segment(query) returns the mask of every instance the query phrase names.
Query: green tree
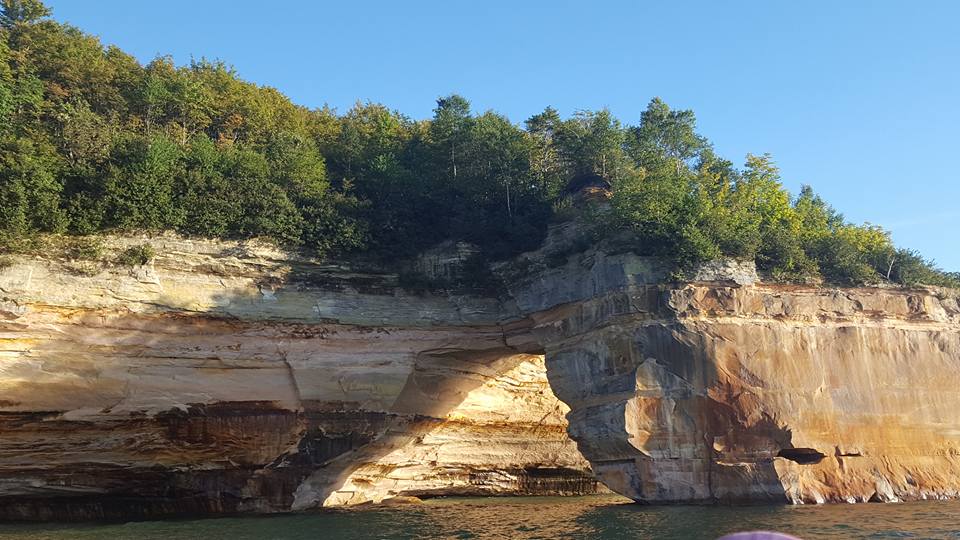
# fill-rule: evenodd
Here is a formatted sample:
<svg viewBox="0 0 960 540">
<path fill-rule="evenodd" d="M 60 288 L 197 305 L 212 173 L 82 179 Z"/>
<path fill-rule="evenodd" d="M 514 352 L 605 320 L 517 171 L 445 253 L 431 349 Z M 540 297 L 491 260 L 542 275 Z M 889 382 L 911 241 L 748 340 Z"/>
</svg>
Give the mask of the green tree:
<svg viewBox="0 0 960 540">
<path fill-rule="evenodd" d="M 150 137 L 151 131 L 155 124 L 163 122 L 166 118 L 166 112 L 173 102 L 173 94 L 170 88 L 171 82 L 175 75 L 175 68 L 172 61 L 169 57 L 162 57 L 154 60 L 146 67 L 144 80 L 138 88 L 136 96 L 142 115 L 144 129 L 146 135 Z"/>
<path fill-rule="evenodd" d="M 430 125 L 430 138 L 438 151 L 440 163 L 444 163 L 452 179 L 456 179 L 458 175 L 458 152 L 462 161 L 463 148 L 468 144 L 467 139 L 473 121 L 470 111 L 470 103 L 460 95 L 451 95 L 437 100 L 437 106 L 434 110 L 434 118 Z"/>
<path fill-rule="evenodd" d="M 526 120 L 525 127 L 531 141 L 530 146 L 530 158 L 531 170 L 537 182 L 544 197 L 553 198 L 557 196 L 568 178 L 569 172 L 565 169 L 563 161 L 558 150 L 556 137 L 558 132 L 562 127 L 562 120 L 558 112 L 551 107 L 547 107 L 543 112 L 533 116 Z"/>
<path fill-rule="evenodd" d="M 19 24 L 30 24 L 49 16 L 51 12 L 40 0 L 0 0 L 0 27 L 10 29 Z"/>
<path fill-rule="evenodd" d="M 710 148 L 706 148 L 701 153 L 691 184 L 698 200 L 702 215 L 700 227 L 716 247 L 715 251 L 727 257 L 751 260 L 755 258 L 760 245 L 759 230 L 753 217 L 748 210 L 738 203 L 735 188 L 742 179 L 740 172 L 735 169 L 730 161 L 717 157 Z M 667 172 L 666 176 L 674 176 L 673 172 Z"/>
<path fill-rule="evenodd" d="M 328 169 L 328 177 L 334 186 L 349 185 L 357 202 L 348 204 L 350 213 L 360 215 L 365 223 L 364 241 L 372 250 L 397 255 L 415 251 L 437 238 L 437 212 L 431 208 L 432 188 L 436 175 L 430 166 L 415 174 L 411 167 L 427 166 L 427 162 L 424 158 L 416 159 L 411 156 L 418 128 L 413 122 L 381 105 L 358 103 L 340 118 L 336 118 L 329 109 L 318 111 L 316 128 L 320 147 L 325 158 Z"/>
<path fill-rule="evenodd" d="M 800 221 L 791 204 L 789 193 L 782 186 L 779 171 L 769 154 L 758 156 L 748 154 L 744 171 L 734 187 L 734 205 L 752 219 L 742 224 L 759 240 L 756 257 L 759 267 L 783 276 L 798 276 L 814 271 L 799 241 Z"/>
<path fill-rule="evenodd" d="M 474 118 L 463 154 L 463 171 L 450 198 L 454 204 L 452 209 L 451 228 L 455 237 L 465 239 L 480 245 L 496 256 L 502 256 L 514 250 L 532 247 L 527 240 L 538 241 L 546 224 L 549 210 L 530 167 L 530 140 L 523 131 L 502 115 L 488 112 Z"/>
<path fill-rule="evenodd" d="M 14 76 L 9 64 L 10 60 L 10 51 L 4 31 L 0 30 L 0 135 L 10 129 L 11 114 L 14 109 Z"/>
<path fill-rule="evenodd" d="M 707 140 L 695 132 L 696 121 L 694 113 L 689 110 L 672 110 L 659 98 L 654 98 L 642 114 L 640 124 L 630 129 L 628 144 L 629 150 L 636 163 L 650 171 L 665 167 L 671 168 L 679 175 L 687 163 L 698 156 L 709 147 Z"/>
<path fill-rule="evenodd" d="M 184 216 L 182 231 L 190 234 L 211 237 L 238 237 L 244 213 L 243 201 L 228 174 L 231 156 L 236 150 L 233 146 L 223 149 L 219 148 L 210 138 L 204 135 L 199 135 L 192 138 L 184 156 L 184 177 L 179 189 Z"/>
<path fill-rule="evenodd" d="M 606 109 L 597 112 L 589 111 L 577 111 L 572 118 L 563 122 L 555 135 L 558 151 L 573 174 L 593 172 L 617 181 L 627 173 L 625 156 L 623 146 L 625 141 L 624 132 L 619 121 Z"/>
<path fill-rule="evenodd" d="M 121 144 L 115 152 L 107 171 L 103 191 L 108 219 L 105 225 L 123 229 L 141 229 L 160 230 L 169 228 L 174 229 L 183 222 L 182 210 L 175 205 L 176 187 L 179 178 L 183 177 L 182 152 L 178 145 L 162 134 L 150 137 L 133 137 Z"/>
<path fill-rule="evenodd" d="M 57 181 L 58 161 L 55 151 L 51 148 L 28 139 L 7 137 L 0 140 L 0 238 L 0 243 L 7 244 L 21 240 L 23 236 L 36 232 L 62 232 L 67 224 L 67 219 L 60 207 L 60 194 L 63 186 Z"/>
<path fill-rule="evenodd" d="M 102 165 L 109 156 L 117 134 L 120 128 L 109 119 L 96 114 L 84 100 L 74 102 L 64 103 L 56 114 L 56 118 L 60 125 L 60 151 L 70 164 L 76 167 L 97 167 Z"/>
<path fill-rule="evenodd" d="M 271 177 L 274 182 L 284 188 L 294 200 L 311 200 L 322 198 L 326 193 L 329 186 L 326 177 L 325 161 L 318 151 L 313 140 L 293 133 L 280 132 L 273 135 L 263 151 L 270 164 Z"/>
<path fill-rule="evenodd" d="M 211 123 L 214 98 L 209 88 L 196 76 L 193 67 L 177 69 L 168 90 L 172 116 L 175 125 L 174 129 L 179 132 L 179 144 L 186 145 L 190 138 L 197 133 L 206 129 Z"/>
</svg>

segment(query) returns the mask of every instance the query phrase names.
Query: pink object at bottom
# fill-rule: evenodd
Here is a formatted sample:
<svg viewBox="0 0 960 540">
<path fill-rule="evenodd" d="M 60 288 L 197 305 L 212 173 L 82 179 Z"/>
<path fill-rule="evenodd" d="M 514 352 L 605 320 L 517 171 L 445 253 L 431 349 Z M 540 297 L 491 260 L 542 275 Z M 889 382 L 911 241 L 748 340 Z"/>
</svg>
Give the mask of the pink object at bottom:
<svg viewBox="0 0 960 540">
<path fill-rule="evenodd" d="M 762 531 L 753 531 L 751 532 L 744 532 L 725 535 L 717 540 L 801 540 L 794 536 L 776 532 Z"/>
</svg>

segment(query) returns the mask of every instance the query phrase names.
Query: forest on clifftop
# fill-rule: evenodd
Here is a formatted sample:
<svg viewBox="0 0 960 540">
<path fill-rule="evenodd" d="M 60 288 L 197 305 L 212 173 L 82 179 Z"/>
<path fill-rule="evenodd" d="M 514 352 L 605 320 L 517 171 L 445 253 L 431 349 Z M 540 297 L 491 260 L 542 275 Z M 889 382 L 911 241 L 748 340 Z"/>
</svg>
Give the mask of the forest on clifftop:
<svg viewBox="0 0 960 540">
<path fill-rule="evenodd" d="M 437 100 L 433 118 L 416 120 L 376 103 L 358 103 L 348 111 L 298 107 L 276 89 L 245 82 L 223 61 L 197 60 L 181 67 L 165 56 L 145 64 L 75 27 L 49 19 L 50 11 L 38 0 L 0 0 L 0 251 L 30 251 L 42 235 L 171 230 L 190 236 L 230 238 L 262 237 L 324 257 L 371 256 L 387 260 L 410 256 L 447 239 L 479 245 L 486 260 L 502 259 L 537 246 L 563 206 L 562 190 L 575 175 L 593 173 L 608 179 L 613 187 L 611 210 L 595 218 L 597 239 L 611 231 L 631 231 L 637 253 L 667 258 L 681 268 L 721 257 L 755 260 L 762 271 L 782 280 L 821 279 L 844 285 L 881 282 L 958 286 L 958 274 L 944 272 L 912 250 L 897 248 L 882 227 L 849 223 L 807 186 L 794 196 L 784 188 L 772 157 L 748 155 L 742 167 L 715 154 L 709 141 L 697 132 L 693 111 L 672 109 L 658 98 L 649 102 L 636 125 L 624 125 L 607 110 L 579 111 L 566 119 L 550 106 L 518 125 L 494 111 L 474 112 L 465 98 L 454 94 Z"/>
</svg>

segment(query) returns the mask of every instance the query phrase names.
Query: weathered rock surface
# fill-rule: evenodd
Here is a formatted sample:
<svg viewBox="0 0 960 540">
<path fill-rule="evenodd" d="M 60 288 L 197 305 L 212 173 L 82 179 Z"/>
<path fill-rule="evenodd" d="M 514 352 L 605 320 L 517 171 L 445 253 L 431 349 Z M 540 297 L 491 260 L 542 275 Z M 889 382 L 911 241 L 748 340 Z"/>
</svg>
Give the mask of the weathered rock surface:
<svg viewBox="0 0 960 540">
<path fill-rule="evenodd" d="M 248 511 L 267 512 L 384 500 L 397 495 L 488 494 L 580 494 L 599 489 L 589 467 L 566 434 L 565 407 L 550 391 L 539 351 L 519 317 L 494 298 L 405 294 L 390 275 L 355 274 L 339 267 L 321 267 L 260 245 L 150 238 L 159 256 L 148 266 L 87 265 L 78 273 L 75 262 L 19 257 L 0 274 L 0 519 L 58 519 L 121 518 Z M 115 251 L 144 239 L 110 239 Z"/>
<path fill-rule="evenodd" d="M 854 502 L 956 497 L 960 492 L 960 313 L 956 292 L 873 288 L 844 289 L 764 284 L 750 265 L 728 261 L 704 266 L 690 281 L 676 282 L 659 262 L 608 246 L 592 247 L 570 222 L 553 228 L 545 246 L 496 269 L 509 287 L 501 297 L 403 292 L 395 276 L 324 266 L 256 244 L 151 238 L 159 257 L 138 268 L 20 256 L 0 270 L 0 518 L 84 518 L 283 511 L 444 494 L 578 494 L 599 490 L 593 474 L 616 492 L 647 502 Z M 458 245 L 456 258 L 433 252 L 417 264 L 446 276 L 469 250 Z M 145 239 L 111 239 L 113 252 Z"/>
<path fill-rule="evenodd" d="M 735 263 L 709 265 L 696 278 L 711 280 L 671 284 L 656 262 L 627 253 L 577 252 L 549 266 L 550 254 L 561 252 L 570 235 L 557 231 L 541 251 L 527 255 L 523 266 L 534 272 L 511 285 L 511 294 L 534 321 L 532 332 L 546 348 L 548 376 L 555 394 L 571 407 L 569 431 L 601 480 L 614 491 L 647 502 L 769 501 L 798 503 L 884 501 L 956 497 L 960 494 L 960 319 L 956 292 L 872 288 L 838 289 L 760 284 L 752 270 Z"/>
</svg>

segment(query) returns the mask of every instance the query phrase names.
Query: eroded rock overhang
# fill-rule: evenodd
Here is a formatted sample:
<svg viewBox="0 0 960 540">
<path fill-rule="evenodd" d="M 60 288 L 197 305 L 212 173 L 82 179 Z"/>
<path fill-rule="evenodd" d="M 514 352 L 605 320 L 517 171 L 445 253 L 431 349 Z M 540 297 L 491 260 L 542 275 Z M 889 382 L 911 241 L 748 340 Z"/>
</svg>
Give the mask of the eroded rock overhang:
<svg viewBox="0 0 960 540">
<path fill-rule="evenodd" d="M 399 495 L 583 494 L 600 489 L 586 462 L 566 433 L 565 406 L 550 392 L 539 344 L 530 337 L 529 322 L 504 300 L 470 294 L 412 293 L 399 286 L 395 275 L 323 265 L 256 243 L 204 241 L 164 237 L 104 239 L 108 253 L 149 241 L 158 255 L 150 264 L 134 267 L 40 256 L 16 256 L 0 273 L 0 519 L 126 519 L 172 515 L 272 512 L 379 501 Z"/>
<path fill-rule="evenodd" d="M 960 314 L 956 291 L 930 289 L 860 288 L 845 289 L 760 283 L 751 264 L 724 262 L 707 265 L 691 280 L 676 283 L 658 262 L 626 251 L 568 250 L 576 231 L 554 230 L 542 250 L 524 255 L 525 275 L 509 282 L 511 296 L 533 323 L 531 331 L 546 351 L 548 377 L 555 394 L 570 407 L 568 430 L 600 479 L 611 489 L 641 502 L 782 502 L 805 503 L 914 500 L 956 497 L 960 488 L 960 352 Z"/>
<path fill-rule="evenodd" d="M 499 295 L 408 292 L 393 274 L 364 272 L 308 261 L 256 243 L 205 242 L 168 236 L 149 238 L 159 255 L 148 266 L 78 266 L 76 262 L 25 256 L 0 271 L 0 387 L 0 472 L 0 516 L 10 518 L 90 518 L 277 511 L 376 501 L 399 495 L 590 493 L 598 488 L 592 474 L 618 493 L 646 502 L 766 501 L 771 502 L 882 501 L 954 497 L 960 484 L 960 312 L 955 291 L 872 288 L 847 289 L 761 284 L 751 264 L 728 262 L 708 264 L 691 279 L 677 283 L 660 262 L 622 250 L 587 245 L 573 223 L 553 227 L 544 246 L 495 269 L 508 288 Z M 110 248 L 117 250 L 148 239 L 112 237 Z"/>
</svg>

